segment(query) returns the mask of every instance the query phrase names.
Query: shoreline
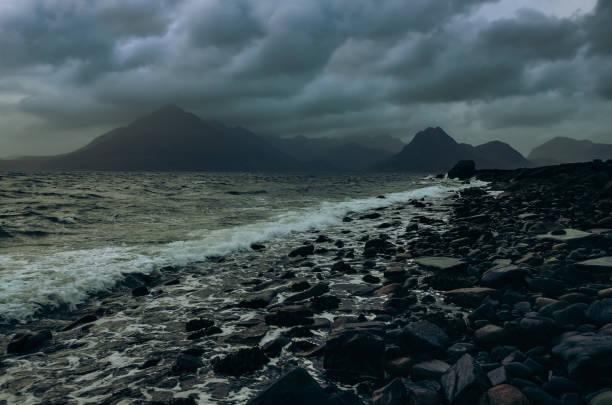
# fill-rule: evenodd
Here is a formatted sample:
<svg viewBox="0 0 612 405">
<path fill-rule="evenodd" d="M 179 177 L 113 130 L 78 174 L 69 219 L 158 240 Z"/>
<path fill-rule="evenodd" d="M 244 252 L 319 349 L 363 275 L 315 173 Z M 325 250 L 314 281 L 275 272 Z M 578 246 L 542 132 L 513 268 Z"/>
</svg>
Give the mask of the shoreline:
<svg viewBox="0 0 612 405">
<path fill-rule="evenodd" d="M 102 367 L 97 362 L 76 374 L 89 377 L 100 369 L 106 383 L 123 384 L 127 389 L 97 387 L 97 391 L 50 386 L 45 399 L 53 403 L 70 393 L 75 404 L 80 390 L 87 398 L 110 404 L 129 399 L 131 403 L 177 403 L 179 397 L 188 403 L 276 403 L 282 390 L 302 395 L 306 402 L 390 404 L 400 400 L 410 403 L 501 403 L 499 398 L 511 398 L 518 403 L 585 403 L 601 389 L 610 386 L 612 365 L 611 286 L 607 264 L 583 264 L 587 260 L 612 256 L 611 231 L 594 231 L 586 235 L 562 229 L 587 231 L 604 220 L 611 191 L 612 163 L 591 163 L 508 172 L 479 171 L 476 177 L 491 182 L 488 188 L 502 192 L 495 197 L 478 188 L 466 188 L 454 200 L 420 201 L 359 213 L 338 230 L 302 235 L 311 245 L 297 245 L 282 255 L 264 248 L 268 259 L 254 262 L 261 269 L 254 278 L 241 279 L 239 265 L 217 263 L 237 272 L 239 302 L 226 307 L 219 301 L 198 301 L 218 305 L 212 312 L 228 311 L 223 319 L 208 319 L 190 305 L 180 319 L 168 317 L 154 330 L 142 329 L 129 338 L 140 338 L 143 342 L 107 348 L 106 353 L 144 350 L 146 363 Z M 81 338 L 91 345 L 98 330 L 104 335 L 111 331 L 113 318 L 132 310 L 146 319 L 155 299 L 178 310 L 187 302 L 184 295 L 169 296 L 192 280 L 201 279 L 203 270 L 196 267 L 177 284 L 161 288 L 165 292 L 126 299 L 123 305 L 106 301 L 119 311 L 55 334 L 35 349 L 58 361 L 78 351 Z M 0 388 L 14 393 L 26 387 L 23 376 L 10 380 L 16 356 L 0 356 Z M 164 339 L 155 336 L 166 334 L 164 342 L 176 338 L 177 347 L 155 355 L 150 346 Z M 133 380 L 132 374 L 146 364 L 150 379 Z M 45 384 L 29 379 L 31 399 Z M 20 356 L 36 366 L 35 353 Z M 115 320 L 116 326 L 126 327 L 124 319 Z M 186 297 L 198 294 L 196 286 Z"/>
</svg>

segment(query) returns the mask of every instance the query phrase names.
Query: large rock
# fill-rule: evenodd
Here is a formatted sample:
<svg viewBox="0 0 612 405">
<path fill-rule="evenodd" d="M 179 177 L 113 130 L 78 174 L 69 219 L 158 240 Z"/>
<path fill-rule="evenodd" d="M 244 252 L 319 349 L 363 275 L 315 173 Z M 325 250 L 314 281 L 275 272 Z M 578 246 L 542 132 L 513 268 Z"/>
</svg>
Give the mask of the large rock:
<svg viewBox="0 0 612 405">
<path fill-rule="evenodd" d="M 268 289 L 256 294 L 249 296 L 238 303 L 238 307 L 254 309 L 267 307 L 278 293 L 277 289 Z"/>
<path fill-rule="evenodd" d="M 450 257 L 444 257 L 426 256 L 424 257 L 419 257 L 415 259 L 415 262 L 422 266 L 434 271 L 453 272 L 464 272 L 467 268 L 468 264 L 462 260 Z"/>
<path fill-rule="evenodd" d="M 581 268 L 589 270 L 602 271 L 612 272 L 612 256 L 608 256 L 606 257 L 602 257 L 588 260 L 580 262 L 575 265 Z"/>
<path fill-rule="evenodd" d="M 598 325 L 603 325 L 607 324 L 612 323 L 612 298 L 608 298 L 600 300 L 594 301 L 588 308 L 586 314 L 589 320 Z"/>
<path fill-rule="evenodd" d="M 461 160 L 455 164 L 455 166 L 448 171 L 448 177 L 452 179 L 466 180 L 474 176 L 476 172 L 475 166 L 475 162 L 472 160 Z"/>
<path fill-rule="evenodd" d="M 225 375 L 238 376 L 249 373 L 251 373 L 261 368 L 270 361 L 262 349 L 258 347 L 241 349 L 236 352 L 228 354 L 224 357 L 215 358 L 212 362 L 214 370 L 217 373 Z"/>
<path fill-rule="evenodd" d="M 519 389 L 511 385 L 503 384 L 490 388 L 482 398 L 479 405 L 530 405 L 530 402 L 527 398 Z"/>
<path fill-rule="evenodd" d="M 265 316 L 265 323 L 269 325 L 286 326 L 306 325 L 311 324 L 314 322 L 312 317 L 313 313 L 310 309 L 302 305 L 291 305 L 287 306 L 283 306 L 274 308 Z"/>
<path fill-rule="evenodd" d="M 426 379 L 437 380 L 450 368 L 449 364 L 443 361 L 436 359 L 421 362 L 413 365 L 411 375 L 414 380 L 421 380 Z"/>
<path fill-rule="evenodd" d="M 372 398 L 372 405 L 387 405 L 404 404 L 408 402 L 408 394 L 405 386 L 403 382 L 398 378 L 394 378 L 390 383 L 374 392 Z"/>
<path fill-rule="evenodd" d="M 171 374 L 178 375 L 188 373 L 193 373 L 197 372 L 198 368 L 203 366 L 202 360 L 198 357 L 183 353 L 178 356 L 176 360 L 171 369 Z"/>
<path fill-rule="evenodd" d="M 565 243 L 574 244 L 583 242 L 591 239 L 597 236 L 595 234 L 588 232 L 581 231 L 576 229 L 571 229 L 567 228 L 559 231 L 552 231 L 546 234 L 537 235 L 536 238 L 543 240 L 549 240 L 560 243 Z"/>
<path fill-rule="evenodd" d="M 326 342 L 324 350 L 324 366 L 329 376 L 338 380 L 345 382 L 353 383 L 366 380 L 379 379 L 384 377 L 384 355 L 385 343 L 383 338 L 373 331 L 357 328 L 355 329 L 344 329 L 331 335 Z"/>
<path fill-rule="evenodd" d="M 572 378 L 582 378 L 596 381 L 603 377 L 609 378 L 612 371 L 612 334 L 606 334 L 605 331 L 598 334 L 587 334 L 573 335 L 565 338 L 558 345 L 553 348 L 552 352 L 564 360 L 567 371 Z"/>
<path fill-rule="evenodd" d="M 440 382 L 445 395 L 450 404 L 475 404 L 485 391 L 490 387 L 490 383 L 486 374 L 480 366 L 469 354 L 465 354 L 441 377 Z"/>
<path fill-rule="evenodd" d="M 46 342 L 52 339 L 52 335 L 49 329 L 34 332 L 16 333 L 8 344 L 6 351 L 9 354 L 22 354 L 32 352 L 38 349 Z"/>
<path fill-rule="evenodd" d="M 426 320 L 419 320 L 421 321 L 412 322 L 406 325 L 402 330 L 400 336 L 400 342 L 407 350 L 418 353 L 422 351 L 434 354 L 439 354 L 445 351 L 449 344 L 449 339 L 446 333 L 438 326 Z"/>
<path fill-rule="evenodd" d="M 501 327 L 492 324 L 488 324 L 480 328 L 474 332 L 474 338 L 477 344 L 486 347 L 490 347 L 502 345 L 506 343 L 507 339 L 507 334 L 505 330 Z"/>
<path fill-rule="evenodd" d="M 444 292 L 449 301 L 456 304 L 464 307 L 475 308 L 479 306 L 484 298 L 488 296 L 495 298 L 500 295 L 500 291 L 495 289 L 484 287 L 470 287 L 466 288 L 462 288 Z"/>
<path fill-rule="evenodd" d="M 528 270 L 518 266 L 510 264 L 500 264 L 486 271 L 481 278 L 480 284 L 486 287 L 496 288 L 523 283 L 526 275 L 528 275 Z"/>
<path fill-rule="evenodd" d="M 286 302 L 295 302 L 303 300 L 322 295 L 329 291 L 329 285 L 326 283 L 319 283 L 303 291 L 298 293 L 290 296 L 285 299 Z"/>
<path fill-rule="evenodd" d="M 307 371 L 302 368 L 296 368 L 285 375 L 275 382 L 268 388 L 247 403 L 250 405 L 277 405 L 281 404 L 302 405 L 349 405 L 346 402 L 341 400 L 337 395 L 328 393 L 311 377 Z"/>
<path fill-rule="evenodd" d="M 301 246 L 291 251 L 288 255 L 290 257 L 294 257 L 301 256 L 305 257 L 313 254 L 314 252 L 314 246 L 310 244 L 308 245 Z"/>
</svg>

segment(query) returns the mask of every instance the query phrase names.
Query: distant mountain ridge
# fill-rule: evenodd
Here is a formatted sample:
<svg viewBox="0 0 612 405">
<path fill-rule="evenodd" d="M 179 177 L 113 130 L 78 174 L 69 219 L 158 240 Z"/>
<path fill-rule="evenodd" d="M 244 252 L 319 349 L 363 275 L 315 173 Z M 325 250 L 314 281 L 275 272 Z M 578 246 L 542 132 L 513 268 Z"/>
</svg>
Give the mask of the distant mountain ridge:
<svg viewBox="0 0 612 405">
<path fill-rule="evenodd" d="M 500 169 L 512 169 L 522 167 L 531 167 L 531 163 L 509 145 L 500 141 L 493 141 L 476 147 L 463 143 L 458 143 L 440 127 L 429 127 L 417 133 L 411 142 L 404 147 L 402 151 L 390 158 L 378 167 L 383 170 L 422 172 L 446 172 L 459 160 L 473 160 L 479 169 L 495 168 Z"/>
<path fill-rule="evenodd" d="M 446 173 L 458 160 L 474 160 L 479 169 L 493 168 L 508 169 L 533 166 L 530 162 L 508 144 L 496 140 L 477 146 L 457 142 L 440 127 L 430 127 L 417 133 L 409 144 L 404 145 L 399 139 L 388 136 L 363 136 L 328 138 L 309 138 L 302 136 L 287 138 L 259 136 L 244 128 L 227 126 L 219 122 L 205 120 L 174 105 L 167 105 L 124 126 L 112 130 L 96 138 L 87 145 L 75 151 L 57 156 L 29 157 L 11 160 L 0 160 L 0 170 L 135 170 L 172 171 L 266 171 L 270 172 L 289 171 L 325 172 L 332 171 L 369 171 L 373 170 Z"/>
<path fill-rule="evenodd" d="M 533 149 L 527 157 L 535 163 L 541 165 L 549 165 L 563 163 L 571 163 L 591 161 L 597 159 L 607 160 L 612 158 L 612 144 L 596 143 L 589 140 L 578 140 L 566 137 L 556 137 Z"/>
</svg>

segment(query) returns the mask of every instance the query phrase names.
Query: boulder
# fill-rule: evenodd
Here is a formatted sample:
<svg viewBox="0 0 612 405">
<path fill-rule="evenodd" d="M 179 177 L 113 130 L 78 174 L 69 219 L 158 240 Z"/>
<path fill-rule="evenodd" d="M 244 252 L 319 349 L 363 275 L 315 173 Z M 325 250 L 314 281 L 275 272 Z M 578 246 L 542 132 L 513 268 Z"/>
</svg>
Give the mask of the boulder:
<svg viewBox="0 0 612 405">
<path fill-rule="evenodd" d="M 408 402 L 408 394 L 406 388 L 404 384 L 399 378 L 394 378 L 390 383 L 383 387 L 375 391 L 372 396 L 372 405 L 387 405 L 404 404 Z"/>
<path fill-rule="evenodd" d="M 288 255 L 290 257 L 294 257 L 301 256 L 305 257 L 313 254 L 314 252 L 314 245 L 308 244 L 310 245 L 307 245 L 301 246 L 291 251 Z"/>
<path fill-rule="evenodd" d="M 594 323 L 598 325 L 603 325 L 607 324 L 612 323 L 612 298 L 607 298 L 600 300 L 594 301 L 588 308 L 586 312 L 586 317 Z"/>
<path fill-rule="evenodd" d="M 499 288 L 510 285 L 515 285 L 524 282 L 525 275 L 528 275 L 528 270 L 519 266 L 510 264 L 500 264 L 486 271 L 483 275 L 480 281 L 480 284 L 486 287 Z"/>
<path fill-rule="evenodd" d="M 467 268 L 468 264 L 462 260 L 450 257 L 441 257 L 428 256 L 424 257 L 419 257 L 415 259 L 416 263 L 433 271 L 454 272 L 464 272 Z"/>
<path fill-rule="evenodd" d="M 466 180 L 474 176 L 476 172 L 475 166 L 475 162 L 472 160 L 461 160 L 454 165 L 448 172 L 448 177 L 452 179 Z"/>
<path fill-rule="evenodd" d="M 517 388 L 511 385 L 503 384 L 490 388 L 482 398 L 479 404 L 482 405 L 530 405 L 530 402 L 524 394 Z"/>
<path fill-rule="evenodd" d="M 35 351 L 41 347 L 46 342 L 52 339 L 52 333 L 48 328 L 40 331 L 20 333 L 15 334 L 8 344 L 6 351 L 9 354 L 23 354 Z"/>
<path fill-rule="evenodd" d="M 434 359 L 432 360 L 424 361 L 413 365 L 411 375 L 414 380 L 420 380 L 424 379 L 437 380 L 450 368 L 450 364 L 440 360 Z"/>
<path fill-rule="evenodd" d="M 183 353 L 178 356 L 176 360 L 171 369 L 171 374 L 177 375 L 181 374 L 192 373 L 196 373 L 197 369 L 203 366 L 203 364 L 200 358 L 195 356 Z"/>
<path fill-rule="evenodd" d="M 383 338 L 373 331 L 357 327 L 353 329 L 342 329 L 329 337 L 324 348 L 324 366 L 329 376 L 340 381 L 354 383 L 366 380 L 379 379 L 384 377 L 384 357 L 385 343 Z"/>
<path fill-rule="evenodd" d="M 483 394 L 491 386 L 487 376 L 481 367 L 469 354 L 465 354 L 439 379 L 444 393 L 449 404 L 475 404 Z"/>
<path fill-rule="evenodd" d="M 612 256 L 608 256 L 606 257 L 602 257 L 588 260 L 577 263 L 576 264 L 577 267 L 587 270 L 602 271 L 612 272 Z"/>
<path fill-rule="evenodd" d="M 302 305 L 291 305 L 287 306 L 283 306 L 274 308 L 265 316 L 265 323 L 269 325 L 286 326 L 306 325 L 311 324 L 314 322 L 312 318 L 313 314 L 312 310 Z"/>
<path fill-rule="evenodd" d="M 488 296 L 495 298 L 500 295 L 500 291 L 495 289 L 484 287 L 470 287 L 466 288 L 462 288 L 444 292 L 449 301 L 461 306 L 471 308 L 475 308 L 479 306 L 484 298 Z"/>
<path fill-rule="evenodd" d="M 276 295 L 277 295 L 278 291 L 274 289 L 268 289 L 256 294 L 254 294 L 242 300 L 238 303 L 238 307 L 245 308 L 255 309 L 259 308 L 263 308 L 269 305 Z"/>
<path fill-rule="evenodd" d="M 285 299 L 286 302 L 295 302 L 305 300 L 314 297 L 323 295 L 329 291 L 329 285 L 326 283 L 319 283 L 303 291 L 298 293 L 290 296 Z"/>
<path fill-rule="evenodd" d="M 501 327 L 492 324 L 488 324 L 480 328 L 474 332 L 474 338 L 477 344 L 486 347 L 490 347 L 502 345 L 506 343 L 507 339 L 507 334 L 505 330 Z"/>
<path fill-rule="evenodd" d="M 603 377 L 609 378 L 609 374 L 612 369 L 612 334 L 607 334 L 603 331 L 598 334 L 582 334 L 572 335 L 561 340 L 561 342 L 553 348 L 552 352 L 563 359 L 570 378 L 577 378 L 588 379 L 592 381 L 596 381 Z"/>
<path fill-rule="evenodd" d="M 321 405 L 349 405 L 343 401 L 336 395 L 326 392 L 310 375 L 304 368 L 296 368 L 283 376 L 249 402 L 248 405 L 276 405 L 280 404 L 303 405 L 310 405 L 314 404 Z"/>
<path fill-rule="evenodd" d="M 401 345 L 411 352 L 420 352 L 422 351 L 434 354 L 439 354 L 444 353 L 449 344 L 449 339 L 446 333 L 438 326 L 426 320 L 419 320 L 421 321 L 412 322 L 406 325 L 402 330 L 399 337 Z"/>
<path fill-rule="evenodd" d="M 261 348 L 257 347 L 241 349 L 236 352 L 228 354 L 224 357 L 218 357 L 213 359 L 212 363 L 214 371 L 219 374 L 235 376 L 239 376 L 244 374 L 251 373 L 261 368 L 268 363 L 269 359 Z"/>
</svg>

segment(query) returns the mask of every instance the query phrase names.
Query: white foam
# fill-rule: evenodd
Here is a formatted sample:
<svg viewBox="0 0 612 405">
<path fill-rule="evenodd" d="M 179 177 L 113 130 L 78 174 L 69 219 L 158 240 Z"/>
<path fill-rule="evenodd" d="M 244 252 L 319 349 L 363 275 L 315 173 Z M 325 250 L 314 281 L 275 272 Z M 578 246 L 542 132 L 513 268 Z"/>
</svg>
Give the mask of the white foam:
<svg viewBox="0 0 612 405">
<path fill-rule="evenodd" d="M 63 251 L 48 254 L 37 259 L 0 256 L 0 315 L 6 319 L 24 321 L 32 318 L 43 308 L 52 308 L 64 305 L 73 308 L 93 294 L 108 290 L 130 273 L 141 273 L 148 274 L 165 265 L 183 265 L 204 259 L 211 256 L 222 256 L 235 251 L 249 249 L 251 244 L 310 230 L 322 229 L 342 223 L 342 218 L 350 212 L 360 212 L 409 201 L 416 198 L 440 196 L 458 187 L 431 186 L 409 191 L 389 194 L 384 198 L 369 198 L 338 202 L 324 202 L 314 209 L 287 212 L 271 220 L 214 231 L 202 231 L 191 240 L 179 241 L 160 246 L 130 247 L 108 247 L 96 249 Z"/>
</svg>

